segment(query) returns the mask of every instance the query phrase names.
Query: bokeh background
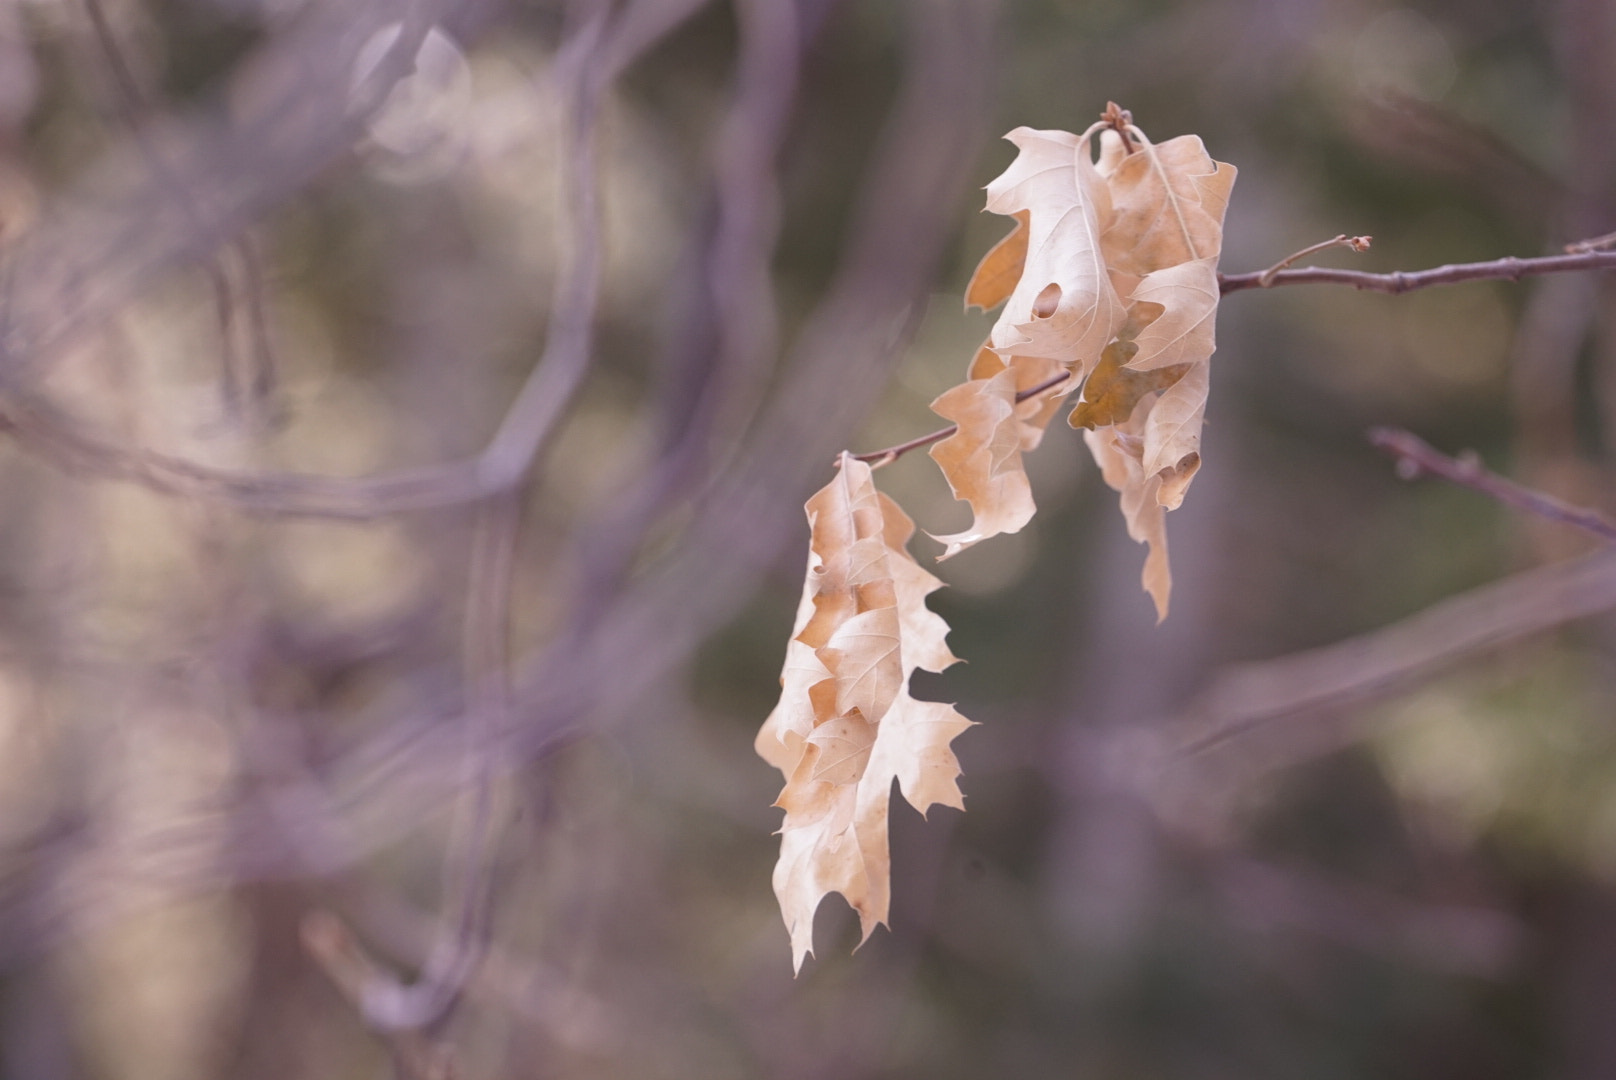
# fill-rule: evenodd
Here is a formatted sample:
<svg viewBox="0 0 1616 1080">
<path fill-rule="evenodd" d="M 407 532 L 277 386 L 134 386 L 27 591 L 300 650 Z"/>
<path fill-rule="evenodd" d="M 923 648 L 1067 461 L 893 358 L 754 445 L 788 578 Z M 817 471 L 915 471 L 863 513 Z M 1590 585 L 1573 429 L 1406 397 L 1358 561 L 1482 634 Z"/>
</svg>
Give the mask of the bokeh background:
<svg viewBox="0 0 1616 1080">
<path fill-rule="evenodd" d="M 582 1078 L 1590 1078 L 1616 1075 L 1616 566 L 1582 536 L 1432 479 L 1401 482 L 1363 433 L 1394 424 L 1578 504 L 1608 507 L 1616 413 L 1616 337 L 1608 279 L 1579 274 L 1383 295 L 1319 284 L 1231 294 L 1223 303 L 1202 474 L 1169 525 L 1176 581 L 1172 616 L 1159 627 L 1138 581 L 1143 558 L 1075 434 L 1058 424 L 1029 464 L 1041 512 L 1024 532 L 984 543 L 939 568 L 958 667 L 916 686 L 981 723 L 956 741 L 969 812 L 892 807 L 892 923 L 863 946 L 839 897 L 819 911 L 816 955 L 796 979 L 770 883 L 779 778 L 750 749 L 775 693 L 808 538 L 800 507 L 842 447 L 869 451 L 938 427 L 926 404 L 960 378 L 990 319 L 960 310 L 964 281 L 1006 222 L 977 212 L 1017 125 L 1082 130 L 1114 99 L 1157 141 L 1191 131 L 1238 169 L 1222 266 L 1247 272 L 1336 233 L 1374 235 L 1373 251 L 1318 259 L 1378 271 L 1545 252 L 1616 227 L 1616 7 L 1603 0 L 576 0 L 0 0 L 0 1076 L 22 1080 L 424 1076 Z M 925 530 L 951 532 L 968 518 L 922 453 L 877 474 Z"/>
</svg>

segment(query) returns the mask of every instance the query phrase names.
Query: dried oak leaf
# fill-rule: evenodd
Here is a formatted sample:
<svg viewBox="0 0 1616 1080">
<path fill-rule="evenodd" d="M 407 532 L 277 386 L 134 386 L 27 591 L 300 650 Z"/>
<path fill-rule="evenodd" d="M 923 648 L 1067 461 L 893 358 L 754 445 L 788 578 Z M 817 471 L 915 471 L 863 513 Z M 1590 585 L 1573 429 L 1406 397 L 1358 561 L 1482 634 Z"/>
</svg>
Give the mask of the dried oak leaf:
<svg viewBox="0 0 1616 1080">
<path fill-rule="evenodd" d="M 1220 296 L 1215 255 L 1170 266 L 1145 275 L 1131 291 L 1129 310 L 1143 325 L 1133 339 L 1139 350 L 1127 366 L 1140 371 L 1206 361 L 1215 349 L 1215 317 Z"/>
<path fill-rule="evenodd" d="M 1018 155 L 1005 172 L 988 185 L 987 210 L 1006 215 L 1027 214 L 1026 255 L 1022 272 L 990 334 L 991 347 L 1003 357 L 1032 356 L 1059 361 L 1080 378 L 1098 361 L 1101 350 L 1114 337 L 1124 318 L 1123 304 L 1112 285 L 1101 249 L 1101 235 L 1113 221 L 1108 191 L 1091 158 L 1089 140 L 1063 131 L 1041 131 L 1022 127 L 1005 136 L 1020 149 Z"/>
<path fill-rule="evenodd" d="M 1184 262 L 1217 257 L 1221 249 L 1222 222 L 1236 173 L 1234 166 L 1211 159 L 1198 135 L 1184 135 L 1157 145 L 1146 142 L 1133 153 L 1123 154 L 1115 132 L 1102 132 L 1101 162 L 1096 171 L 1105 179 L 1112 211 L 1102 238 L 1107 266 L 1119 271 L 1140 276 Z"/>
<path fill-rule="evenodd" d="M 1018 403 L 1018 394 L 1045 385 L 1065 371 L 1058 361 L 1034 356 L 1012 356 L 1008 362 L 984 345 L 971 365 L 968 380 L 939 396 L 930 406 L 935 413 L 957 424 L 957 432 L 933 446 L 929 453 L 940 467 L 956 498 L 970 504 L 974 518 L 970 528 L 958 533 L 933 537 L 947 546 L 941 561 L 990 536 L 1019 531 L 1036 512 L 1021 454 L 1036 448 L 1070 380 Z"/>
<path fill-rule="evenodd" d="M 786 811 L 774 886 L 791 939 L 795 969 L 812 950 L 813 915 L 827 893 L 839 891 L 859 914 L 864 939 L 887 917 L 890 896 L 887 818 L 892 781 L 921 813 L 937 802 L 963 809 L 951 739 L 970 725 L 951 705 L 915 700 L 906 687 L 915 668 L 938 672 L 957 660 L 946 646 L 947 623 L 925 606 L 925 597 L 942 583 L 916 563 L 905 548 L 915 526 L 896 504 L 874 488 L 869 466 L 844 454 L 838 476 L 805 504 L 812 536 L 805 585 L 781 680 L 783 694 L 757 736 L 757 751 L 787 777 L 777 804 Z"/>
<path fill-rule="evenodd" d="M 1100 242 L 1112 283 L 1129 304 L 1124 326 L 1084 388 L 1083 401 L 1070 416 L 1071 425 L 1092 429 L 1084 437 L 1108 484 L 1118 491 L 1130 535 L 1150 546 L 1143 577 L 1160 618 L 1166 615 L 1171 586 L 1163 513 L 1179 506 L 1201 463 L 1200 442 L 1209 385 L 1209 359 L 1215 348 L 1214 322 L 1220 293 L 1215 270 L 1222 243 L 1222 221 L 1236 172 L 1233 166 L 1213 161 L 1197 136 L 1183 136 L 1155 146 L 1132 128 L 1141 146 L 1128 154 L 1115 132 L 1103 132 L 1097 173 L 1106 181 L 1112 213 Z"/>
<path fill-rule="evenodd" d="M 1159 622 L 1167 616 L 1171 587 L 1171 576 L 1165 528 L 1165 509 L 1158 497 L 1163 482 L 1162 477 L 1146 473 L 1142 460 L 1144 440 L 1142 432 L 1157 395 L 1148 393 L 1137 404 L 1132 415 L 1122 423 L 1084 432 L 1084 438 L 1108 485 L 1120 493 L 1121 508 L 1129 535 L 1149 548 L 1141 579 L 1142 585 L 1154 602 Z"/>
<path fill-rule="evenodd" d="M 991 310 L 1008 299 L 1020 279 L 1028 251 L 1028 211 L 1019 211 L 1013 215 L 1016 223 L 1011 232 L 998 242 L 979 262 L 966 288 L 964 300 L 965 308 L 977 307 L 984 311 Z"/>
<path fill-rule="evenodd" d="M 1147 371 L 1137 371 L 1127 364 L 1139 349 L 1134 342 L 1119 339 L 1107 347 L 1099 364 L 1084 384 L 1081 402 L 1075 407 L 1069 418 L 1071 426 L 1092 429 L 1116 424 L 1127 420 L 1145 395 L 1165 389 L 1179 380 L 1191 365 L 1183 364 Z"/>
</svg>

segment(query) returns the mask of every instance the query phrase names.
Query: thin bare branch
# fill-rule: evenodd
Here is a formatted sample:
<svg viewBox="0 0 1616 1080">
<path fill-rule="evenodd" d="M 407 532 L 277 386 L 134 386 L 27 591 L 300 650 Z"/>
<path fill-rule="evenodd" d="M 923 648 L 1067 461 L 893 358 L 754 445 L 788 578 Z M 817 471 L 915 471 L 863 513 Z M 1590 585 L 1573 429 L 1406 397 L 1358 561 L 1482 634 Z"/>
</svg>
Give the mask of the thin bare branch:
<svg viewBox="0 0 1616 1080">
<path fill-rule="evenodd" d="M 1259 274 L 1259 286 L 1264 288 L 1272 286 L 1274 276 L 1301 259 L 1318 252 L 1340 246 L 1348 247 L 1355 252 L 1360 253 L 1369 250 L 1372 240 L 1370 236 L 1350 236 L 1340 233 L 1336 237 L 1307 246 L 1281 260 Z"/>
<path fill-rule="evenodd" d="M 1610 249 L 1616 246 L 1616 231 L 1598 236 L 1572 242 L 1565 245 L 1564 250 L 1569 253 L 1579 253 Z"/>
<path fill-rule="evenodd" d="M 1225 669 L 1175 723 L 1177 753 L 1195 755 L 1284 719 L 1363 703 L 1388 695 L 1421 676 L 1479 652 L 1616 607 L 1616 555 L 1602 552 L 1582 559 L 1529 570 L 1442 601 L 1400 622 L 1335 644 L 1266 661 L 1235 665 Z"/>
<path fill-rule="evenodd" d="M 870 463 L 874 469 L 890 463 L 909 451 L 940 441 L 958 432 L 958 425 L 950 425 L 906 442 L 880 450 L 852 456 L 854 460 Z M 1023 391 L 1018 392 L 1014 400 L 1018 404 L 1060 385 L 1070 379 L 1070 373 L 1061 373 Z M 841 459 L 838 455 L 837 461 L 838 467 Z"/>
<path fill-rule="evenodd" d="M 1249 289 L 1305 284 L 1342 284 L 1366 291 L 1400 294 L 1428 287 L 1486 280 L 1519 280 L 1528 276 L 1616 268 L 1616 251 L 1592 251 L 1583 253 L 1524 258 L 1511 256 L 1484 262 L 1445 265 L 1425 270 L 1378 273 L 1335 268 L 1306 268 L 1281 270 L 1264 281 L 1265 271 L 1219 276 L 1221 292 L 1225 295 Z"/>
<path fill-rule="evenodd" d="M 295 517 L 371 519 L 401 512 L 475 503 L 510 490 L 522 483 L 564 416 L 589 367 L 601 270 L 601 248 L 592 131 L 605 70 L 590 63 L 594 43 L 580 35 L 563 48 L 554 69 L 562 100 L 575 102 L 562 151 L 567 165 L 571 260 L 557 279 L 544 351 L 484 450 L 476 456 L 441 465 L 393 471 L 357 478 L 219 469 L 137 448 L 118 446 L 93 435 L 42 395 L 19 388 L 0 398 L 0 424 L 22 436 L 20 446 L 58 464 L 106 478 L 132 481 L 164 494 L 182 494 L 229 504 L 253 513 Z"/>
<path fill-rule="evenodd" d="M 1467 451 L 1456 457 L 1448 457 L 1408 431 L 1381 427 L 1369 432 L 1369 442 L 1397 458 L 1397 474 L 1405 480 L 1417 479 L 1422 473 L 1430 473 L 1489 496 L 1505 504 L 1547 519 L 1583 529 L 1610 543 L 1616 543 L 1616 522 L 1596 511 L 1567 503 L 1551 495 L 1517 483 L 1486 469 L 1473 452 Z"/>
<path fill-rule="evenodd" d="M 380 1031 L 422 1031 L 436 1024 L 452 1010 L 486 950 L 493 895 L 495 833 L 495 764 L 485 750 L 493 735 L 506 725 L 510 702 L 507 648 L 512 574 L 520 517 L 520 499 L 513 495 L 494 499 L 480 510 L 475 531 L 466 619 L 466 667 L 477 696 L 464 716 L 463 819 L 444 862 L 444 910 L 435 940 L 416 983 L 405 985 L 377 967 L 359 989 L 358 1004 L 368 1025 Z"/>
</svg>

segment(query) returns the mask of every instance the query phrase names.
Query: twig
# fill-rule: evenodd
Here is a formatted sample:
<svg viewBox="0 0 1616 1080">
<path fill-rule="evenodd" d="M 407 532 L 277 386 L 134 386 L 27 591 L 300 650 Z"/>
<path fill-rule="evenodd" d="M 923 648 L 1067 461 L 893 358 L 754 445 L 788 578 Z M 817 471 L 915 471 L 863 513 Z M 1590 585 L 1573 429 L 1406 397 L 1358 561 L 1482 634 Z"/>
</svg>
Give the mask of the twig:
<svg viewBox="0 0 1616 1080">
<path fill-rule="evenodd" d="M 369 957 L 347 925 L 330 911 L 317 910 L 307 914 L 301 922 L 300 935 L 305 951 L 319 963 L 333 983 L 353 1002 L 361 1004 L 376 979 L 390 979 L 389 975 Z M 436 1043 L 418 1030 L 404 1029 L 389 1033 L 388 1045 L 402 1073 L 420 1080 L 451 1080 L 458 1074 L 447 1047 Z"/>
<path fill-rule="evenodd" d="M 368 1026 L 382 1032 L 426 1031 L 444 1019 L 454 1007 L 485 954 L 493 897 L 493 855 L 496 832 L 493 759 L 486 751 L 492 736 L 506 724 L 510 706 L 507 649 L 511 579 L 520 514 L 520 499 L 513 495 L 494 499 L 482 509 L 476 524 L 466 619 L 466 667 L 476 697 L 464 715 L 465 735 L 464 821 L 451 844 L 444 866 L 444 910 L 436 938 L 416 982 L 405 985 L 378 966 L 360 986 L 357 1002 Z"/>
<path fill-rule="evenodd" d="M 1373 238 L 1369 236 L 1349 236 L 1345 234 L 1339 234 L 1334 238 L 1305 247 L 1281 260 L 1258 275 L 1259 287 L 1267 288 L 1271 286 L 1276 275 L 1297 261 L 1309 255 L 1338 246 L 1350 247 L 1354 252 L 1361 253 L 1368 250 Z"/>
<path fill-rule="evenodd" d="M 880 450 L 851 456 L 855 460 L 870 463 L 873 468 L 881 468 L 911 450 L 926 446 L 951 436 L 958 431 L 958 425 L 950 425 L 904 443 Z M 1014 399 L 1017 404 L 1036 396 L 1065 382 L 1071 377 L 1069 373 L 1063 372 L 1017 394 Z M 838 468 L 842 457 L 837 456 Z"/>
<path fill-rule="evenodd" d="M 1270 660 L 1233 665 L 1222 670 L 1203 694 L 1173 724 L 1177 754 L 1197 755 L 1276 721 L 1362 704 L 1386 696 L 1411 681 L 1486 648 L 1491 648 L 1616 607 L 1616 555 L 1602 552 L 1581 559 L 1528 570 L 1437 603 L 1397 623 L 1334 644 Z"/>
<path fill-rule="evenodd" d="M 1616 522 L 1594 510 L 1569 504 L 1551 495 L 1519 484 L 1484 468 L 1473 452 L 1466 452 L 1455 458 L 1446 456 L 1410 432 L 1380 426 L 1369 433 L 1369 442 L 1397 458 L 1397 473 L 1403 479 L 1412 480 L 1424 473 L 1430 473 L 1487 495 L 1505 504 L 1551 520 L 1583 529 L 1610 543 L 1616 543 Z"/>
<path fill-rule="evenodd" d="M 1223 295 L 1249 289 L 1301 284 L 1346 284 L 1361 290 L 1400 294 L 1432 286 L 1487 280 L 1519 280 L 1524 277 L 1567 272 L 1616 268 L 1616 251 L 1602 251 L 1524 258 L 1511 256 L 1484 262 L 1445 265 L 1425 270 L 1378 273 L 1335 268 L 1314 267 L 1282 270 L 1263 280 L 1268 271 L 1219 276 L 1220 290 Z"/>
<path fill-rule="evenodd" d="M 1616 246 L 1616 231 L 1606 234 L 1569 243 L 1564 246 L 1564 250 L 1569 253 L 1582 253 L 1609 249 Z"/>
<path fill-rule="evenodd" d="M 21 435 L 19 446 L 56 463 L 104 477 L 131 480 L 158 492 L 207 498 L 257 513 L 294 517 L 372 519 L 402 512 L 476 503 L 518 487 L 544 451 L 581 384 L 592 360 L 593 325 L 603 269 L 593 143 L 594 118 L 610 67 L 593 64 L 594 37 L 582 34 L 558 56 L 554 70 L 563 98 L 574 102 L 561 157 L 568 163 L 563 190 L 568 191 L 571 259 L 555 283 L 550 324 L 541 356 L 481 454 L 434 466 L 394 470 L 357 478 L 220 469 L 99 439 L 40 393 L 16 385 L 0 399 L 0 428 Z"/>
</svg>

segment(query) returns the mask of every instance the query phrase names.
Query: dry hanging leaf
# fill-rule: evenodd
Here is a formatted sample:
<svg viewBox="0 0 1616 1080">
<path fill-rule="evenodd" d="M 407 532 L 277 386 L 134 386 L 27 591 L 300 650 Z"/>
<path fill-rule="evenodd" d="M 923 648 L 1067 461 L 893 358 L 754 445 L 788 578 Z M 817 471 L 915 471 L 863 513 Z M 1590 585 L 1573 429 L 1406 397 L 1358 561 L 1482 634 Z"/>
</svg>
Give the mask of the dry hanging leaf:
<svg viewBox="0 0 1616 1080">
<path fill-rule="evenodd" d="M 942 394 L 932 404 L 933 411 L 957 424 L 958 432 L 931 447 L 930 456 L 939 464 L 956 498 L 970 503 L 974 523 L 964 532 L 934 537 L 948 547 L 939 559 L 946 559 L 986 537 L 1020 530 L 1036 512 L 1028 481 L 1021 463 L 1020 422 L 1016 415 L 1015 372 L 1007 367 L 992 378 L 970 380 Z"/>
<path fill-rule="evenodd" d="M 1216 269 L 1216 255 L 1171 266 L 1145 275 L 1133 289 L 1130 296 L 1130 312 L 1154 313 L 1154 317 L 1138 319 L 1144 324 L 1134 338 L 1139 350 L 1127 366 L 1142 371 L 1189 363 L 1205 362 L 1215 350 L 1214 322 L 1220 293 Z"/>
<path fill-rule="evenodd" d="M 1121 424 L 1084 432 L 1085 440 L 1108 485 L 1121 494 L 1121 508 L 1130 538 L 1150 546 L 1140 581 L 1155 605 L 1159 622 L 1167 616 L 1171 587 L 1171 576 L 1165 528 L 1165 509 L 1158 497 L 1163 479 L 1146 473 L 1141 458 L 1144 439 L 1140 433 L 1155 401 L 1152 393 L 1141 400 L 1130 417 Z"/>
<path fill-rule="evenodd" d="M 1011 232 L 995 245 L 978 264 L 966 289 L 964 302 L 967 309 L 973 306 L 988 311 L 1002 303 L 1010 296 L 1020 279 L 1025 262 L 1028 246 L 1028 211 L 1021 211 L 1014 215 L 1017 223 Z"/>
<path fill-rule="evenodd" d="M 1119 271 L 1140 276 L 1188 261 L 1211 258 L 1215 261 L 1221 249 L 1222 220 L 1236 175 L 1234 166 L 1212 160 L 1198 136 L 1184 135 L 1155 146 L 1147 141 L 1133 153 L 1103 152 L 1100 171 L 1104 176 L 1113 212 L 1102 239 L 1107 265 Z M 1120 150 L 1120 138 L 1108 131 L 1101 144 L 1112 140 Z"/>
<path fill-rule="evenodd" d="M 1037 448 L 1051 419 L 1059 410 L 1062 399 L 1077 385 L 1074 379 L 1066 378 L 1057 382 L 1057 377 L 1066 375 L 1064 366 L 1057 361 L 1040 357 L 1013 355 L 1008 363 L 985 343 L 978 352 L 968 370 L 967 380 L 990 379 L 1008 367 L 1014 372 L 1016 395 L 1031 394 L 1015 405 L 1016 429 L 1021 451 L 1029 452 Z M 1040 387 L 1047 388 L 1036 394 L 1029 393 Z"/>
<path fill-rule="evenodd" d="M 1201 463 L 1200 441 L 1209 384 L 1209 359 L 1215 348 L 1214 322 L 1220 293 L 1215 269 L 1222 242 L 1222 221 L 1236 172 L 1233 166 L 1213 161 L 1197 136 L 1182 136 L 1157 146 L 1130 127 L 1140 146 L 1129 153 L 1116 132 L 1103 132 L 1097 173 L 1104 178 L 1113 212 L 1100 241 L 1112 283 L 1128 299 L 1128 319 L 1118 339 L 1084 389 L 1084 400 L 1069 418 L 1073 425 L 1092 428 L 1084 437 L 1108 484 L 1118 491 L 1131 537 L 1150 546 L 1143 581 L 1162 618 L 1167 612 L 1171 581 L 1167 556 L 1164 511 L 1178 508 Z"/>
<path fill-rule="evenodd" d="M 1093 429 L 1126 421 L 1145 394 L 1163 390 L 1177 382 L 1191 366 L 1186 364 L 1142 372 L 1126 366 L 1138 350 L 1137 343 L 1118 339 L 1106 348 L 1099 365 L 1086 381 L 1083 388 L 1082 399 L 1069 418 L 1071 426 Z"/>
<path fill-rule="evenodd" d="M 1166 510 L 1176 509 L 1182 502 L 1184 494 L 1200 465 L 1199 447 L 1208 392 L 1209 367 L 1205 362 L 1192 365 L 1151 404 L 1144 423 L 1144 443 L 1141 456 L 1141 467 L 1145 475 L 1162 481 L 1156 499 Z"/>
<path fill-rule="evenodd" d="M 1089 141 L 1062 131 L 1039 131 L 1022 127 L 1006 135 L 1021 151 L 1006 171 L 988 185 L 987 210 L 1006 215 L 1027 214 L 1027 250 L 1022 274 L 990 334 L 991 347 L 1003 357 L 1032 356 L 1060 361 L 1080 377 L 1097 362 L 1102 349 L 1114 337 L 1123 320 L 1123 304 L 1112 286 L 1099 239 L 1113 218 L 1106 186 L 1090 158 Z"/>
<path fill-rule="evenodd" d="M 933 446 L 929 452 L 943 472 L 956 499 L 968 502 L 974 515 L 971 528 L 955 534 L 933 536 L 947 546 L 939 562 L 990 536 L 1019 531 L 1036 512 L 1021 453 L 1036 448 L 1070 380 L 1018 403 L 1017 394 L 1045 385 L 1064 372 L 1060 362 L 1040 357 L 1013 356 L 1009 364 L 985 345 L 971 364 L 968 381 L 942 394 L 932 404 L 933 412 L 957 424 L 957 432 Z"/>
<path fill-rule="evenodd" d="M 864 939 L 887 917 L 890 892 L 887 816 L 892 780 L 921 813 L 937 802 L 963 809 L 951 739 L 971 725 L 950 705 L 912 699 L 906 686 L 915 668 L 938 672 L 957 660 L 946 646 L 947 625 L 923 602 L 941 583 L 906 553 L 915 526 L 896 504 L 874 488 L 869 466 L 844 454 L 838 476 L 806 503 L 811 532 L 808 572 L 782 677 L 782 697 L 758 734 L 757 751 L 787 777 L 777 804 L 786 811 L 774 886 L 791 937 L 795 969 L 812 949 L 813 916 L 823 896 L 838 891 L 859 914 Z"/>
<path fill-rule="evenodd" d="M 938 397 L 933 410 L 957 424 L 957 431 L 931 450 L 957 498 L 972 506 L 970 529 L 937 538 L 947 545 L 943 559 L 984 538 L 1021 529 L 1036 511 L 1020 455 L 1036 446 L 1060 396 L 1087 380 L 1070 423 L 1096 433 L 1086 440 L 1097 459 L 1120 452 L 1129 461 L 1101 460 L 1102 470 L 1121 496 L 1131 533 L 1152 545 L 1146 577 L 1159 612 L 1165 612 L 1170 584 L 1161 511 L 1178 507 L 1200 464 L 1199 446 L 1220 292 L 1216 272 L 1225 210 L 1236 173 L 1233 167 L 1212 160 L 1197 136 L 1182 136 L 1156 146 L 1130 124 L 1128 141 L 1103 123 L 1082 134 L 1017 128 L 1006 137 L 1019 148 L 1015 162 L 988 186 L 987 210 L 1016 217 L 1016 227 L 983 258 L 967 287 L 966 306 L 1006 304 L 963 384 Z M 1014 398 L 1063 367 L 1072 378 L 1058 389 L 1019 404 Z M 1099 161 L 1092 160 L 1091 135 L 1099 130 Z"/>
</svg>

